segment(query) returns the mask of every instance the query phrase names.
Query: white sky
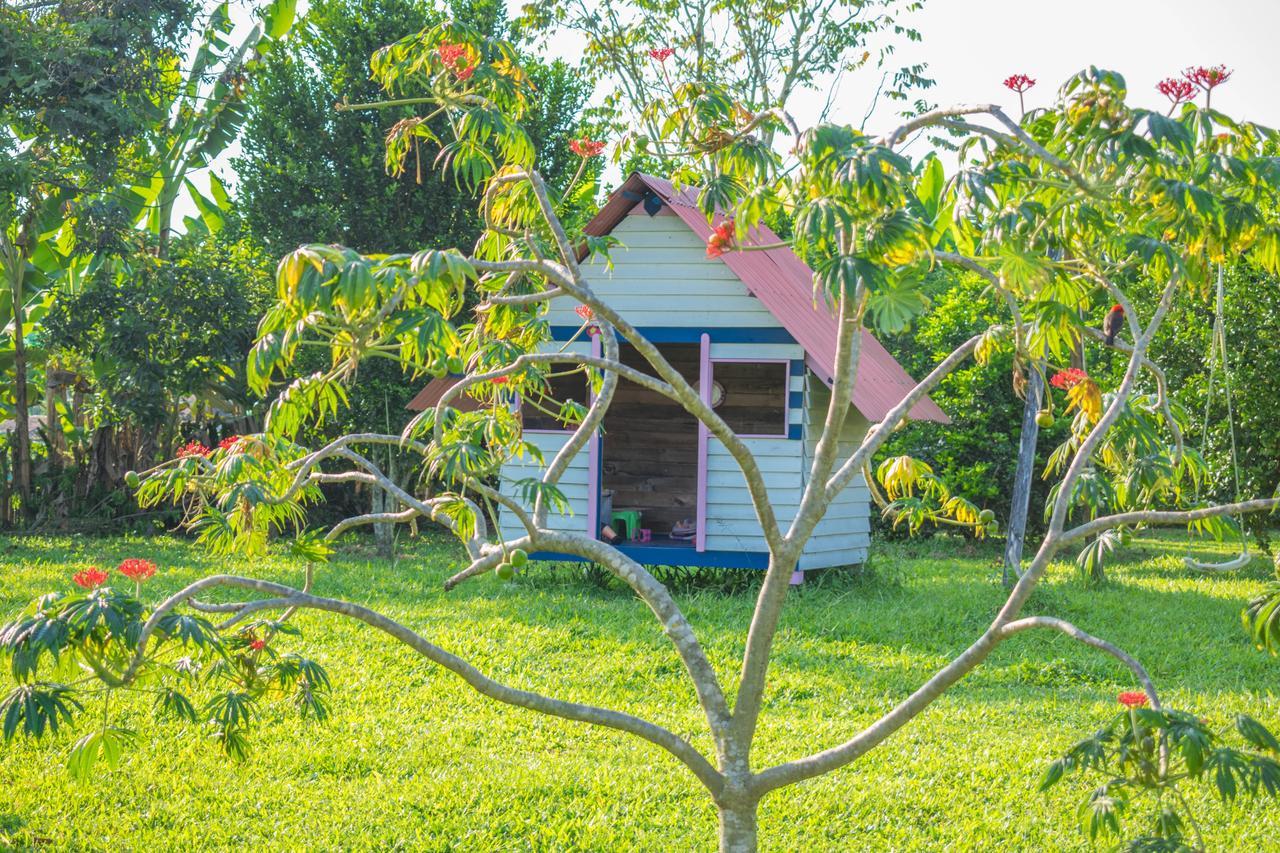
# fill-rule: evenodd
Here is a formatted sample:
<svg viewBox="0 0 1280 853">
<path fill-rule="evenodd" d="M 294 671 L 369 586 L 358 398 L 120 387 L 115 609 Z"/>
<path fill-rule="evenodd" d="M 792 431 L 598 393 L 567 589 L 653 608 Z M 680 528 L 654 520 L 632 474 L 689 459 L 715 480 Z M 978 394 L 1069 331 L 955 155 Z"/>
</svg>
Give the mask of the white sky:
<svg viewBox="0 0 1280 853">
<path fill-rule="evenodd" d="M 893 61 L 896 66 L 925 61 L 938 85 L 925 95 L 939 105 L 995 101 L 1016 109 L 1016 96 L 1000 84 L 1011 73 L 1026 73 L 1039 83 L 1027 96 L 1028 107 L 1050 101 L 1060 83 L 1090 64 L 1122 72 L 1129 84 L 1130 104 L 1155 107 L 1168 103 L 1154 89 L 1156 82 L 1191 65 L 1227 64 L 1235 76 L 1214 93 L 1214 107 L 1238 118 L 1280 127 L 1280 53 L 1280 0 L 926 0 L 925 8 L 903 20 L 921 31 L 922 42 L 901 45 Z M 863 73 L 844 81 L 830 118 L 859 124 L 871 100 L 879 74 Z M 792 106 L 801 127 L 814 120 L 828 97 L 826 91 L 802 93 Z M 867 130 L 882 132 L 892 126 L 897 105 L 883 103 Z M 214 165 L 218 173 L 234 185 L 229 159 L 239 153 L 238 144 Z M 567 40 L 556 52 L 573 60 L 581 49 Z M 522 0 L 507 0 L 514 15 Z M 180 213 L 194 212 L 188 203 Z"/>
</svg>

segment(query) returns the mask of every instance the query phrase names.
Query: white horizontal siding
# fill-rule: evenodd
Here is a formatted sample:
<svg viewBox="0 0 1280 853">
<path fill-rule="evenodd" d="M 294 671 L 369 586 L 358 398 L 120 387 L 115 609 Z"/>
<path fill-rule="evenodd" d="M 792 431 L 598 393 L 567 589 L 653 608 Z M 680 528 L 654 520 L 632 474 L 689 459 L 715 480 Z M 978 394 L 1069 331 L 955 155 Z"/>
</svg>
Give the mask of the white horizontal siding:
<svg viewBox="0 0 1280 853">
<path fill-rule="evenodd" d="M 733 359 L 770 361 L 777 360 L 796 360 L 805 358 L 803 348 L 797 343 L 738 343 L 716 342 L 715 329 L 710 329 L 711 342 L 710 353 L 712 360 L 729 360 Z"/>
<path fill-rule="evenodd" d="M 552 511 L 548 513 L 547 527 L 558 532 L 585 532 L 587 524 L 589 458 L 585 448 L 574 457 L 558 484 L 569 503 L 569 510 L 562 513 Z M 539 464 L 536 459 L 527 457 L 506 463 L 502 468 L 500 490 L 503 495 L 521 503 L 515 481 L 530 478 L 541 478 L 545 472 L 545 466 Z M 539 448 L 548 464 L 571 436 L 567 433 L 525 433 L 526 440 Z M 501 536 L 506 539 L 522 536 L 526 533 L 520 522 L 511 512 L 499 509 L 499 524 Z"/>
<path fill-rule="evenodd" d="M 737 327 L 780 328 L 780 324 L 721 260 L 706 258 L 706 244 L 675 215 L 629 215 L 614 230 L 612 235 L 622 242 L 611 251 L 612 266 L 598 257 L 583 265 L 583 273 L 597 295 L 620 312 L 630 322 L 639 327 L 697 327 L 709 330 L 714 338 L 714 328 Z M 574 312 L 577 303 L 563 298 L 550 302 L 547 317 L 550 325 L 580 325 L 582 321 Z"/>
<path fill-rule="evenodd" d="M 708 443 L 707 527 L 706 548 L 712 551 L 766 551 L 767 546 L 740 468 L 721 442 L 713 438 Z M 744 439 L 756 459 L 780 524 L 786 527 L 795 516 L 801 495 L 801 442 L 778 438 Z"/>
<path fill-rule="evenodd" d="M 836 497 L 816 527 L 801 558 L 799 566 L 802 570 L 860 564 L 865 561 L 870 543 L 870 492 L 860 475 Z M 806 378 L 806 396 L 808 404 L 805 410 L 804 464 L 804 477 L 806 481 L 815 450 L 819 432 L 825 420 L 830 397 L 829 388 L 810 373 Z M 845 423 L 838 449 L 837 464 L 849 458 L 864 437 L 869 424 L 856 410 L 851 409 Z"/>
</svg>

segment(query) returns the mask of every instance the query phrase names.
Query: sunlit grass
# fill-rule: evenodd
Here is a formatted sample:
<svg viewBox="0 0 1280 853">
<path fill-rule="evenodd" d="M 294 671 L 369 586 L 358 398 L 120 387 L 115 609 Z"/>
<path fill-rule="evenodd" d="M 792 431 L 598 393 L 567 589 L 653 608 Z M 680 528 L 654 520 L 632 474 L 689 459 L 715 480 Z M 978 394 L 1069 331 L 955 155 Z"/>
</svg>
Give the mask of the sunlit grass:
<svg viewBox="0 0 1280 853">
<path fill-rule="evenodd" d="M 0 846 L 52 845 L 55 849 L 592 849 L 692 850 L 714 847 L 715 812 L 690 775 L 665 754 L 629 737 L 494 705 L 404 648 L 389 645 L 373 630 L 329 614 L 300 615 L 301 647 L 328 667 L 335 684 L 332 718 L 323 725 L 274 714 L 253 731 L 253 756 L 237 765 L 189 726 L 153 719 L 148 702 L 125 703 L 120 720 L 141 735 L 122 767 L 86 785 L 72 781 L 61 765 L 74 735 L 0 746 Z M 1114 713 L 1116 692 L 1135 686 L 1118 663 L 1058 636 L 1026 634 L 1012 640 L 916 721 L 852 767 L 770 796 L 761 809 L 765 849 L 1058 849 L 1087 847 L 1073 816 L 1084 791 L 1073 782 L 1042 796 L 1035 789 L 1045 764 Z M 647 715 L 709 749 L 695 700 L 677 659 L 649 614 L 625 589 L 593 583 L 578 568 L 536 569 L 509 584 L 486 576 L 446 595 L 440 583 L 458 564 L 458 550 L 439 540 L 416 545 L 394 564 L 350 548 L 317 576 L 316 592 L 360 601 L 394 616 L 510 684 Z M 830 573 L 796 591 L 787 604 L 755 757 L 757 765 L 784 760 L 843 741 L 907 694 L 978 635 L 1003 599 L 994 550 L 938 539 L 877 546 L 868 572 Z M 1054 567 L 1027 611 L 1061 616 L 1128 649 L 1146 663 L 1169 703 L 1224 723 L 1242 708 L 1280 730 L 1280 662 L 1251 648 L 1239 625 L 1240 606 L 1270 575 L 1266 560 L 1232 575 L 1191 574 L 1181 566 L 1184 544 L 1146 539 L 1115 558 L 1108 587 L 1086 589 L 1069 563 Z M 0 538 L 0 616 L 7 618 L 43 590 L 68 588 L 73 570 L 142 555 L 163 566 L 149 593 L 160 595 L 211 571 L 235 571 L 298 584 L 302 567 L 286 559 L 218 561 L 179 540 Z M 724 680 L 734 681 L 756 587 L 721 578 L 679 584 L 678 596 Z M 1212 847 L 1272 849 L 1280 833 L 1280 807 L 1270 803 L 1229 808 L 1197 798 L 1196 805 Z"/>
</svg>

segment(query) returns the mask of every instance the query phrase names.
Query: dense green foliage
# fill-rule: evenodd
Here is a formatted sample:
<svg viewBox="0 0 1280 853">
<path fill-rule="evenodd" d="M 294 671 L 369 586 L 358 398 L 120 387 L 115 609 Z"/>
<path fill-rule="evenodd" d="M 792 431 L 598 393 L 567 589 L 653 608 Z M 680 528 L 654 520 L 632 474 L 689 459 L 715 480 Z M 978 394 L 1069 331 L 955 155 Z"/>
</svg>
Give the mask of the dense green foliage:
<svg viewBox="0 0 1280 853">
<path fill-rule="evenodd" d="M 118 711 L 133 714 L 138 741 L 114 772 L 100 767 L 97 784 L 78 784 L 57 765 L 79 735 L 63 731 L 39 743 L 16 741 L 0 749 L 0 772 L 12 793 L 0 823 L 0 846 L 23 847 L 44 838 L 57 847 L 242 849 L 246 846 L 280 847 L 305 837 L 313 847 L 441 849 L 461 840 L 473 848 L 693 850 L 713 845 L 716 815 L 695 782 L 659 752 L 625 737 L 494 705 L 448 674 L 421 668 L 407 650 L 387 649 L 370 629 L 328 614 L 304 613 L 286 647 L 322 664 L 332 678 L 331 716 L 324 725 L 272 710 L 249 738 L 246 762 L 227 761 L 216 741 L 190 737 L 196 726 L 155 715 L 150 694 L 123 696 Z M 761 828 L 777 849 L 1089 849 L 1071 816 L 1089 784 L 1068 779 L 1046 795 L 1036 790 L 1048 763 L 1116 715 L 1116 693 L 1135 687 L 1123 666 L 1064 637 L 1026 634 L 1002 649 L 912 726 L 853 767 L 765 800 Z M 690 688 L 659 628 L 627 591 L 580 581 L 576 570 L 537 570 L 508 585 L 484 578 L 445 595 L 439 587 L 461 555 L 444 542 L 415 546 L 395 564 L 348 550 L 317 580 L 317 593 L 346 597 L 395 614 L 488 672 L 522 686 L 648 714 L 680 731 L 697 732 L 699 715 Z M 766 702 L 778 712 L 766 720 L 757 747 L 770 761 L 833 742 L 874 718 L 964 644 L 1003 597 L 993 571 L 996 549 L 947 538 L 876 547 L 867 575 L 830 574 L 801 588 L 789 602 Z M 1147 663 L 1167 703 L 1208 717 L 1213 729 L 1230 729 L 1233 711 L 1243 708 L 1274 730 L 1280 721 L 1280 700 L 1260 688 L 1275 681 L 1277 659 L 1258 653 L 1239 631 L 1226 630 L 1269 572 L 1260 562 L 1240 576 L 1189 577 L 1168 553 L 1173 542 L 1145 539 L 1119 554 L 1111 569 L 1116 583 L 1099 591 L 1083 587 L 1069 563 L 1057 564 L 1033 600 L 1033 610 L 1068 612 L 1087 630 L 1105 634 Z M 143 589 L 162 595 L 227 565 L 175 539 L 78 541 L 46 538 L 0 540 L 0 610 L 7 619 L 41 591 L 72 590 L 70 572 L 139 555 L 155 559 L 161 570 Z M 735 669 L 741 626 L 751 611 L 758 575 L 730 596 L 696 585 L 678 595 L 722 672 Z M 1265 807 L 1229 809 L 1195 788 L 1186 790 L 1208 839 L 1239 849 L 1268 849 L 1280 830 L 1280 811 Z M 302 565 L 285 556 L 258 564 L 261 577 L 296 585 Z M 1169 645 L 1170 636 L 1189 636 L 1197 654 Z M 1203 559 L 1227 550 L 1199 549 Z"/>
<path fill-rule="evenodd" d="M 1204 486 L 1205 495 L 1224 502 L 1242 496 L 1271 494 L 1280 482 L 1280 376 L 1266 350 L 1269 341 L 1280 340 L 1280 283 L 1255 265 L 1240 263 L 1225 272 L 1225 317 L 1237 445 L 1242 475 L 1238 491 L 1232 477 L 1231 440 L 1223 370 L 1218 366 L 1206 422 L 1206 397 L 1210 376 L 1209 348 L 1214 319 L 1213 294 L 1189 294 L 1175 303 L 1166 325 L 1153 344 L 1152 358 L 1166 370 L 1176 411 L 1180 414 L 1188 442 L 1200 450 L 1214 475 Z M 914 422 L 893 439 L 890 452 L 910 453 L 928 461 L 956 490 L 1007 519 L 1023 405 L 1009 380 L 1013 358 L 1002 352 L 987 365 L 967 365 L 949 376 L 932 396 L 955 421 L 949 427 Z M 923 375 L 945 354 L 1000 318 L 1000 306 L 980 278 L 938 273 L 929 280 L 930 310 L 902 333 L 882 337 L 887 348 L 915 376 Z M 1051 485 L 1043 476 L 1048 456 L 1068 432 L 1069 419 L 1062 417 L 1060 394 L 1054 427 L 1040 430 L 1031 507 L 1043 507 Z M 1108 387 L 1118 382 L 1124 364 L 1118 354 L 1101 353 L 1086 369 Z M 1249 518 L 1244 521 L 1259 544 L 1269 544 L 1267 519 Z M 1043 527 L 1042 514 L 1033 509 L 1028 520 L 1031 532 Z M 1135 287 L 1155 299 L 1150 283 L 1135 283 Z M 1088 319 L 1098 327 L 1100 316 Z"/>
<path fill-rule="evenodd" d="M 967 363 L 948 376 L 931 396 L 954 421 L 948 425 L 913 421 L 890 441 L 886 454 L 907 454 L 927 461 L 945 482 L 977 505 L 993 510 L 1002 522 L 1008 518 L 1024 402 L 1013 389 L 1013 353 L 1000 352 L 986 364 Z M 927 289 L 932 307 L 909 328 L 880 339 L 912 376 L 923 377 L 936 363 L 974 335 L 1001 321 L 1001 308 L 984 281 L 973 275 L 954 275 L 941 270 L 930 277 Z M 1058 418 L 1053 427 L 1041 430 L 1031 507 L 1044 507 L 1051 485 L 1040 476 L 1050 451 L 1069 431 L 1070 418 Z M 1028 523 L 1032 531 L 1044 526 L 1040 511 L 1032 511 Z"/>
<path fill-rule="evenodd" d="M 410 250 L 429 245 L 469 249 L 480 233 L 474 192 L 441 176 L 434 165 L 435 151 L 422 146 L 401 175 L 388 174 L 382 149 L 389 126 L 413 115 L 413 108 L 335 111 L 334 104 L 376 102 L 385 94 L 370 74 L 369 57 L 382 46 L 441 22 L 447 14 L 438 5 L 420 0 L 323 0 L 311 4 L 298 33 L 289 46 L 266 61 L 249 99 L 250 115 L 245 129 L 242 156 L 236 160 L 237 200 L 248 226 L 270 256 L 279 257 L 306 243 L 339 243 L 373 254 Z M 567 148 L 589 89 L 583 77 L 562 62 L 543 63 L 531 55 L 523 58 L 535 88 L 527 127 L 552 184 L 563 187 L 580 161 Z M 393 364 L 374 360 L 361 367 L 360 381 L 351 388 L 350 404 L 327 431 L 399 430 L 408 417 L 403 406 L 421 386 Z M 500 4 L 458 2 L 452 13 L 482 31 L 497 35 L 507 28 Z M 324 365 L 318 354 L 307 362 L 316 370 Z M 443 118 L 432 124 L 441 133 Z"/>
<path fill-rule="evenodd" d="M 55 294 L 54 308 L 46 319 L 46 344 L 68 362 L 93 365 L 82 372 L 95 376 L 96 404 L 108 410 L 99 414 L 99 420 L 129 424 L 147 431 L 173 432 L 181 409 L 198 424 L 212 407 L 233 414 L 252 405 L 244 381 L 244 359 L 252 343 L 256 324 L 269 299 L 271 262 L 236 221 L 215 235 L 183 235 L 172 242 L 170 259 L 161 262 L 145 252 L 134 256 L 129 264 L 102 270 L 82 286 Z M 169 447 L 172 437 L 158 447 Z"/>
</svg>

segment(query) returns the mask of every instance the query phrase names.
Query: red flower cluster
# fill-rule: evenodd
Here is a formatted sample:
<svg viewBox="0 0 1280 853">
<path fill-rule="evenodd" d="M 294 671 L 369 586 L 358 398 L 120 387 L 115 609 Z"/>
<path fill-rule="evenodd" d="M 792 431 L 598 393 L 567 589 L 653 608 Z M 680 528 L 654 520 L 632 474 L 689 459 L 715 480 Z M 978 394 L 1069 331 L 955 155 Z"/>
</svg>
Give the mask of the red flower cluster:
<svg viewBox="0 0 1280 853">
<path fill-rule="evenodd" d="M 266 641 L 256 637 L 249 642 L 249 648 L 254 651 L 260 651 L 266 647 Z"/>
<path fill-rule="evenodd" d="M 1119 694 L 1117 698 L 1119 703 L 1130 708 L 1145 707 L 1148 703 L 1148 698 L 1145 693 L 1138 691 L 1127 691 Z"/>
<path fill-rule="evenodd" d="M 505 376 L 497 376 L 490 380 L 492 384 L 497 385 L 504 385 L 509 381 L 509 377 Z"/>
<path fill-rule="evenodd" d="M 717 226 L 709 238 L 707 244 L 706 254 L 708 258 L 718 258 L 734 247 L 735 226 L 734 220 L 729 219 Z"/>
<path fill-rule="evenodd" d="M 102 585 L 108 579 L 108 572 L 95 567 L 91 567 L 76 573 L 71 577 L 74 583 L 84 589 L 93 589 Z"/>
<path fill-rule="evenodd" d="M 674 54 L 675 49 L 668 47 L 650 49 L 648 53 L 650 58 L 660 63 L 664 62 Z"/>
<path fill-rule="evenodd" d="M 218 443 L 218 449 L 227 450 L 234 448 L 237 443 L 241 440 L 242 436 L 237 435 L 224 438 Z"/>
<path fill-rule="evenodd" d="M 206 457 L 211 453 L 210 449 L 197 440 L 192 440 L 177 450 L 177 458 L 183 458 L 197 456 Z"/>
<path fill-rule="evenodd" d="M 1003 85 L 1011 90 L 1020 94 L 1024 93 L 1036 84 L 1036 80 L 1025 74 L 1015 74 L 1010 76 L 1003 81 Z"/>
<path fill-rule="evenodd" d="M 1065 390 L 1072 388 L 1089 378 L 1083 370 L 1076 368 L 1070 368 L 1057 373 L 1050 379 L 1050 383 L 1053 387 Z"/>
<path fill-rule="evenodd" d="M 581 157 L 586 158 L 590 158 L 600 155 L 603 151 L 606 145 L 604 141 L 593 140 L 584 136 L 583 138 L 571 140 L 569 146 L 572 152 Z"/>
<path fill-rule="evenodd" d="M 1156 87 L 1159 92 L 1167 97 L 1175 105 L 1188 101 L 1192 98 L 1196 90 L 1196 85 L 1188 79 L 1171 77 L 1159 82 Z"/>
<path fill-rule="evenodd" d="M 594 312 L 588 305 L 579 305 L 575 310 L 576 314 L 586 322 L 594 318 Z"/>
<path fill-rule="evenodd" d="M 1217 65 L 1208 67 L 1200 66 L 1188 68 L 1183 73 L 1185 79 L 1207 93 L 1228 80 L 1232 75 L 1232 70 L 1227 69 L 1225 65 Z"/>
<path fill-rule="evenodd" d="M 439 46 L 437 52 L 444 66 L 452 72 L 457 79 L 462 80 L 470 79 L 476 67 L 471 61 L 470 48 L 464 43 L 447 43 Z"/>
<path fill-rule="evenodd" d="M 138 558 L 130 558 L 125 560 L 117 567 L 117 571 L 131 580 L 140 583 L 152 577 L 156 571 L 156 565 L 150 561 Z"/>
</svg>

